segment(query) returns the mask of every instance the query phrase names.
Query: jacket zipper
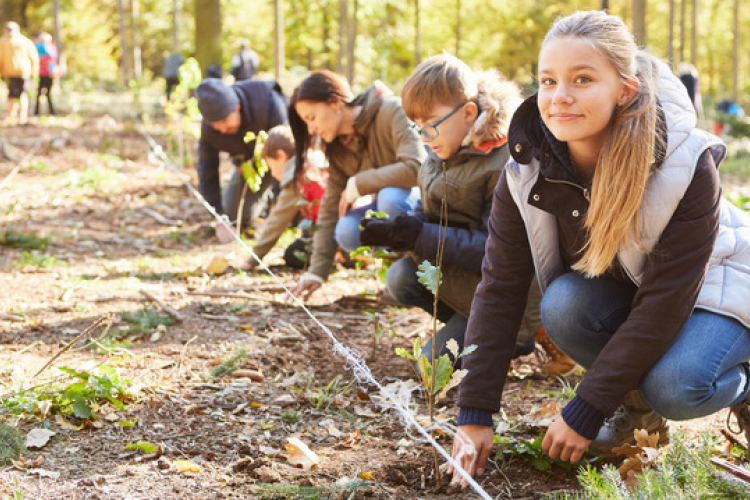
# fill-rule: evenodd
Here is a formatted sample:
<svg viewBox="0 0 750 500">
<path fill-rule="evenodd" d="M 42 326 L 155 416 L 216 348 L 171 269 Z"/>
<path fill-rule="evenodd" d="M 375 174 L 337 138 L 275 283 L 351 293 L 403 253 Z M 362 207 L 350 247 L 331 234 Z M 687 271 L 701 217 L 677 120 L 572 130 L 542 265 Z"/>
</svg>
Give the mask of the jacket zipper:
<svg viewBox="0 0 750 500">
<path fill-rule="evenodd" d="M 590 193 L 588 189 L 577 184 L 573 182 L 561 180 L 557 180 L 551 179 L 545 177 L 545 181 L 552 183 L 565 184 L 576 187 L 581 190 L 584 197 L 586 201 L 590 203 Z"/>
</svg>

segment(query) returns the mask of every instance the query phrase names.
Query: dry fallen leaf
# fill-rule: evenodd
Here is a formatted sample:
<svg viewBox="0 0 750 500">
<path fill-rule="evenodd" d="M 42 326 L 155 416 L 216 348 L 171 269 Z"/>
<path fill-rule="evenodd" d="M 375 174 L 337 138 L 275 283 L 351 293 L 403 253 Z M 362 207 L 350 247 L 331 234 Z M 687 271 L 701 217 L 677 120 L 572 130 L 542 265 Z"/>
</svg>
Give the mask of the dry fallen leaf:
<svg viewBox="0 0 750 500">
<path fill-rule="evenodd" d="M 229 261 L 225 258 L 221 256 L 215 256 L 211 261 L 205 270 L 209 273 L 216 274 L 220 274 L 224 273 L 229 266 Z"/>
<path fill-rule="evenodd" d="M 172 463 L 173 470 L 179 473 L 196 473 L 201 471 L 201 467 L 191 461 L 185 460 L 177 460 Z"/>
<path fill-rule="evenodd" d="M 341 444 L 346 447 L 351 448 L 356 444 L 360 436 L 360 429 L 356 429 L 356 431 L 350 434 L 348 439 L 347 440 Z"/>
<path fill-rule="evenodd" d="M 295 437 L 290 437 L 285 447 L 288 453 L 287 457 L 288 461 L 294 465 L 301 465 L 303 469 L 310 469 L 319 465 L 320 461 L 319 456 L 310 450 L 305 443 Z"/>
<path fill-rule="evenodd" d="M 25 444 L 27 448 L 40 448 L 46 445 L 51 437 L 55 435 L 56 433 L 52 431 L 45 429 L 36 428 L 29 431 L 28 435 L 27 433 Z"/>
</svg>

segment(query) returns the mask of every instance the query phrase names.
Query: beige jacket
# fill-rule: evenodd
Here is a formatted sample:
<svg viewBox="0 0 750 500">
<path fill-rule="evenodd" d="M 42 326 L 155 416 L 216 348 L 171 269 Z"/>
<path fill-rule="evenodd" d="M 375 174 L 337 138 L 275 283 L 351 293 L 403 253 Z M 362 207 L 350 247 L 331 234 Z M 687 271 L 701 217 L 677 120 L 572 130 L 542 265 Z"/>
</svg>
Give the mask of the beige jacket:
<svg viewBox="0 0 750 500">
<path fill-rule="evenodd" d="M 417 185 L 417 171 L 425 155 L 425 150 L 416 132 L 410 128 L 410 123 L 402 109 L 400 99 L 393 97 L 393 93 L 380 82 L 376 83 L 355 99 L 352 104 L 363 107 L 355 122 L 355 135 L 345 144 L 348 137 L 338 137 L 327 149 L 329 165 L 329 175 L 326 193 L 322 200 L 318 219 L 319 229 L 315 232 L 312 258 L 309 272 L 326 280 L 332 266 L 337 245 L 334 239 L 335 229 L 339 216 L 339 201 L 349 178 L 355 175 L 357 189 L 360 195 L 374 194 L 384 187 L 412 188 Z"/>
<path fill-rule="evenodd" d="M 0 77 L 5 78 L 32 78 L 38 76 L 39 70 L 39 60 L 37 48 L 32 41 L 18 32 L 10 36 L 6 33 L 0 40 Z"/>
<path fill-rule="evenodd" d="M 286 229 L 290 227 L 298 211 L 298 201 L 301 199 L 294 185 L 294 175 L 296 158 L 292 157 L 285 165 L 282 176 L 281 189 L 275 205 L 259 234 L 256 245 L 253 250 L 259 259 L 262 259 L 274 246 Z"/>
</svg>

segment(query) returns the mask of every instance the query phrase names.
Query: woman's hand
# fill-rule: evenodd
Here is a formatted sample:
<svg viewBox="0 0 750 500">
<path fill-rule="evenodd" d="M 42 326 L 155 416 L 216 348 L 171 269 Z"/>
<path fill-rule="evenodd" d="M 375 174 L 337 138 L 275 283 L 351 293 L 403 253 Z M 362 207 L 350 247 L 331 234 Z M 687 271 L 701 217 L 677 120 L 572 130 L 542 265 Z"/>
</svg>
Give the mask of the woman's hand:
<svg viewBox="0 0 750 500">
<path fill-rule="evenodd" d="M 562 417 L 558 417 L 550 426 L 542 443 L 542 450 L 552 459 L 559 458 L 564 461 L 574 463 L 578 463 L 582 457 L 591 440 L 585 438 L 576 432 L 564 421 Z"/>
<path fill-rule="evenodd" d="M 493 445 L 493 431 L 492 427 L 476 425 L 461 425 L 454 439 L 452 458 L 471 476 L 483 474 Z M 463 489 L 468 485 L 468 481 L 455 470 L 452 465 L 447 470 L 448 474 L 453 474 L 452 484 L 459 483 Z"/>
<path fill-rule="evenodd" d="M 316 275 L 309 273 L 305 273 L 300 279 L 295 289 L 291 291 L 293 296 L 300 298 L 304 301 L 308 300 L 313 293 L 322 286 L 323 279 Z"/>
</svg>

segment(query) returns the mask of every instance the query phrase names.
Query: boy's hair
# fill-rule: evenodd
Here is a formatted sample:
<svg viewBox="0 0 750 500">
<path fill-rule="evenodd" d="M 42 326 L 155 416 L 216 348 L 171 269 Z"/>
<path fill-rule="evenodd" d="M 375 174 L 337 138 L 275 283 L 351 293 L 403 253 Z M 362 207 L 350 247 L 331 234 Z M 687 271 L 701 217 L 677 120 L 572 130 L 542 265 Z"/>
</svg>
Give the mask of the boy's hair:
<svg viewBox="0 0 750 500">
<path fill-rule="evenodd" d="M 268 131 L 268 135 L 264 143 L 261 158 L 278 158 L 278 151 L 283 151 L 290 158 L 295 155 L 295 145 L 290 126 L 284 125 L 278 125 Z"/>
<path fill-rule="evenodd" d="M 426 60 L 418 66 L 409 77 L 402 91 L 402 106 L 407 116 L 412 120 L 424 120 L 430 115 L 435 105 L 446 105 L 452 107 L 458 106 L 462 103 L 476 100 L 478 92 L 478 79 L 476 73 L 469 68 L 463 61 L 449 54 L 440 54 Z"/>
</svg>

